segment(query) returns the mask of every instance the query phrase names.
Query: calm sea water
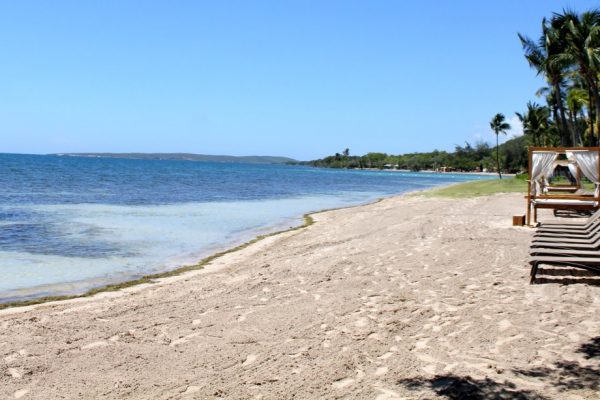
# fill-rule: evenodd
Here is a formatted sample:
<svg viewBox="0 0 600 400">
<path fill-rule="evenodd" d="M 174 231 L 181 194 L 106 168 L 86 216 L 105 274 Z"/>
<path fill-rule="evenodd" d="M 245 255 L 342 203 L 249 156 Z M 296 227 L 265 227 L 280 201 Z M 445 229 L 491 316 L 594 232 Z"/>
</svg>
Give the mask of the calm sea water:
<svg viewBox="0 0 600 400">
<path fill-rule="evenodd" d="M 0 154 L 0 294 L 0 302 L 46 295 L 81 293 L 91 288 L 173 268 L 191 262 L 218 249 L 245 241 L 259 233 L 300 224 L 303 213 L 368 202 L 380 197 L 460 181 L 487 178 L 467 175 L 335 170 L 293 166 L 114 159 Z"/>
</svg>

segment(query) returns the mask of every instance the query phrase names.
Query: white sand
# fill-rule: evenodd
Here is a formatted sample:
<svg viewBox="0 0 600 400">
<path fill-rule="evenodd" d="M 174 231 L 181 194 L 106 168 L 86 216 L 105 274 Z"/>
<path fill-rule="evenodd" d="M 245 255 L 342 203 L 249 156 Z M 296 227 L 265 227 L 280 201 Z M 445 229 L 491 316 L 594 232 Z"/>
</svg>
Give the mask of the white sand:
<svg viewBox="0 0 600 400">
<path fill-rule="evenodd" d="M 315 226 L 274 236 L 214 261 L 208 268 L 154 284 L 96 297 L 0 312 L 0 399 L 117 398 L 167 399 L 210 398 L 302 399 L 325 398 L 364 399 L 503 398 L 600 399 L 600 287 L 588 284 L 528 284 L 528 246 L 532 229 L 511 227 L 511 216 L 524 212 L 522 195 L 505 195 L 461 201 L 400 196 L 371 205 L 317 214 Z M 549 282 L 566 279 L 553 276 Z"/>
</svg>

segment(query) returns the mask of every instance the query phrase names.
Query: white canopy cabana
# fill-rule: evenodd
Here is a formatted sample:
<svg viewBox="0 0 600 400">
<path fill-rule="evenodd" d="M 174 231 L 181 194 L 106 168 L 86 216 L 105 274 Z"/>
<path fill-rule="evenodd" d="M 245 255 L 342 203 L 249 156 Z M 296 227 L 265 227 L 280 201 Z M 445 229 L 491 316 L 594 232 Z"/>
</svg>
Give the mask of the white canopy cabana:
<svg viewBox="0 0 600 400">
<path fill-rule="evenodd" d="M 537 218 L 537 208 L 568 209 L 596 209 L 600 203 L 600 147 L 576 148 L 543 148 L 529 147 L 529 178 L 527 204 L 527 224 L 530 224 L 531 207 L 534 207 L 534 223 Z M 579 187 L 579 179 L 582 174 L 596 185 L 596 189 L 593 196 L 565 194 L 551 195 L 547 194 L 549 188 L 557 189 L 548 185 L 548 181 L 559 165 L 566 166 L 577 181 Z M 566 160 L 558 160 L 560 154 L 566 155 Z"/>
</svg>

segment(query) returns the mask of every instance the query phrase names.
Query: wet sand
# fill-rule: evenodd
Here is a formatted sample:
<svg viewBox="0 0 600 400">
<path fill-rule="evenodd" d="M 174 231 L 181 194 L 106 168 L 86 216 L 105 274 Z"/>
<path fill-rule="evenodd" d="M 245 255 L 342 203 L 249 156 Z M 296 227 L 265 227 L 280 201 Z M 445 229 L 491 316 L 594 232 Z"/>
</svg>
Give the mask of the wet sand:
<svg viewBox="0 0 600 400">
<path fill-rule="evenodd" d="M 524 214 L 522 194 L 510 194 L 464 200 L 441 199 L 412 196 L 390 198 L 374 204 L 316 214 L 314 225 L 268 238 L 211 262 L 205 269 L 114 293 L 105 293 L 94 297 L 0 311 L 0 398 L 45 399 L 93 399 L 97 398 L 184 399 L 226 398 L 231 399 L 432 399 L 481 398 L 598 399 L 600 388 L 600 289 L 594 277 L 583 277 L 588 283 L 575 283 L 567 276 L 542 274 L 541 284 L 529 285 L 528 246 L 533 230 L 511 227 L 511 215 Z"/>
</svg>

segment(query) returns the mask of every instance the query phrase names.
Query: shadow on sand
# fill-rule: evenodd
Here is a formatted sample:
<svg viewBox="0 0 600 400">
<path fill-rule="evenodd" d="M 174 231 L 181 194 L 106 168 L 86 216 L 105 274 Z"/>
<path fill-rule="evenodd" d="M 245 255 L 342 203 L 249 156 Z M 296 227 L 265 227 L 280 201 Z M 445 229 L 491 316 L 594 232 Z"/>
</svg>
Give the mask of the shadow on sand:
<svg viewBox="0 0 600 400">
<path fill-rule="evenodd" d="M 476 379 L 468 376 L 438 375 L 430 379 L 419 378 L 405 379 L 398 381 L 399 384 L 411 390 L 430 389 L 438 395 L 453 400 L 500 400 L 507 399 L 524 400 L 541 400 L 550 399 L 543 394 L 535 391 L 518 389 L 515 384 L 508 380 L 498 381 L 490 378 Z M 573 361 L 559 361 L 548 367 L 538 367 L 530 369 L 517 369 L 512 371 L 519 376 L 533 378 L 555 388 L 560 393 L 568 390 L 585 389 L 596 391 L 600 390 L 600 365 L 590 366 L 585 366 Z M 596 359 L 600 362 L 600 335 L 577 348 L 576 352 L 584 354 L 584 358 L 588 360 Z"/>
</svg>

